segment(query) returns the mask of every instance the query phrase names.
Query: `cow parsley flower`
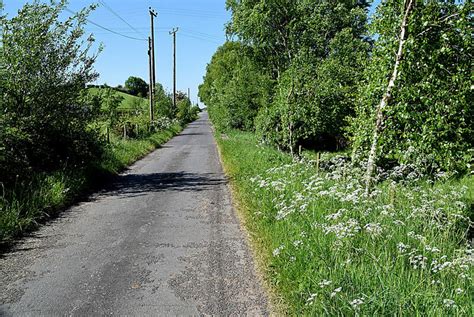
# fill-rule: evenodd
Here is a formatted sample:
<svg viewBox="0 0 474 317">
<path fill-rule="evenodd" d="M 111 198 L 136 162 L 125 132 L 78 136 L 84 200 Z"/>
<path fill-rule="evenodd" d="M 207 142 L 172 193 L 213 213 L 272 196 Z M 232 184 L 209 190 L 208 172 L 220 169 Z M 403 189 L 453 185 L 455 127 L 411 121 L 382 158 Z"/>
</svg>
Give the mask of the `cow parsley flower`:
<svg viewBox="0 0 474 317">
<path fill-rule="evenodd" d="M 334 289 L 332 293 L 330 295 L 331 298 L 336 296 L 338 292 L 339 293 L 342 289 L 342 287 L 337 287 L 339 288 Z"/>
<path fill-rule="evenodd" d="M 327 280 L 322 280 L 319 284 L 320 287 L 323 288 L 326 286 L 330 285 L 332 282 L 333 281 Z"/>
<path fill-rule="evenodd" d="M 355 299 L 350 302 L 350 304 L 353 308 L 357 310 L 363 303 L 364 305 L 364 301 L 363 298 L 357 298 L 359 299 Z"/>
<path fill-rule="evenodd" d="M 293 240 L 293 245 L 297 248 L 301 245 L 302 245 L 303 242 L 300 240 L 295 240 L 294 242 Z"/>
<path fill-rule="evenodd" d="M 443 302 L 444 306 L 448 308 L 455 307 L 456 307 L 455 302 L 454 300 L 450 299 L 444 299 Z"/>
<path fill-rule="evenodd" d="M 377 236 L 381 235 L 383 229 L 379 223 L 369 223 L 365 225 L 364 228 L 369 234 L 373 236 Z"/>
<path fill-rule="evenodd" d="M 314 293 L 310 294 L 310 295 L 306 301 L 306 304 L 309 305 L 313 303 L 315 298 L 317 295 L 317 293 Z"/>
<path fill-rule="evenodd" d="M 399 253 L 405 253 L 410 247 L 410 246 L 405 244 L 401 242 L 400 241 L 397 245 L 397 250 L 398 248 Z"/>
<path fill-rule="evenodd" d="M 281 252 L 284 248 L 284 245 L 280 245 L 280 246 L 273 250 L 273 256 L 275 257 L 279 256 Z"/>
</svg>

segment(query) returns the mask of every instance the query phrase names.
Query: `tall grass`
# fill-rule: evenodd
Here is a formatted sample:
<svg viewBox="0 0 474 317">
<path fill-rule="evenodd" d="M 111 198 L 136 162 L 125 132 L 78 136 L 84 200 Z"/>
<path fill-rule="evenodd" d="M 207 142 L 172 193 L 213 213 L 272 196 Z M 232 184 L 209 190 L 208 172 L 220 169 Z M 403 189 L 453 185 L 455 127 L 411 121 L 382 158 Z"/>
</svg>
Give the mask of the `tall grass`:
<svg viewBox="0 0 474 317">
<path fill-rule="evenodd" d="M 113 139 L 111 143 L 105 147 L 103 155 L 100 161 L 92 162 L 88 167 L 83 169 L 65 168 L 50 174 L 43 173 L 35 175 L 27 183 L 20 181 L 12 188 L 5 189 L 0 186 L 0 226 L 0 241 L 6 241 L 24 232 L 37 226 L 38 222 L 56 213 L 71 203 L 83 194 L 101 184 L 109 177 L 115 175 L 132 163 L 167 141 L 182 129 L 178 124 L 167 129 L 153 134 L 145 138 L 124 140 L 117 138 Z"/>
<path fill-rule="evenodd" d="M 472 237 L 472 218 L 474 198 L 474 180 L 472 176 L 456 180 L 428 181 L 411 174 L 401 177 L 399 169 L 392 173 L 367 197 L 360 177 L 362 173 L 348 164 L 344 158 L 323 159 L 320 171 L 311 161 L 294 161 L 288 156 L 268 147 L 258 145 L 253 135 L 234 131 L 225 138 L 217 138 L 225 166 L 231 178 L 244 214 L 245 222 L 263 259 L 261 265 L 267 281 L 284 303 L 284 312 L 293 315 L 421 315 L 426 316 L 471 315 L 474 308 L 473 266 L 474 254 L 469 241 Z"/>
</svg>

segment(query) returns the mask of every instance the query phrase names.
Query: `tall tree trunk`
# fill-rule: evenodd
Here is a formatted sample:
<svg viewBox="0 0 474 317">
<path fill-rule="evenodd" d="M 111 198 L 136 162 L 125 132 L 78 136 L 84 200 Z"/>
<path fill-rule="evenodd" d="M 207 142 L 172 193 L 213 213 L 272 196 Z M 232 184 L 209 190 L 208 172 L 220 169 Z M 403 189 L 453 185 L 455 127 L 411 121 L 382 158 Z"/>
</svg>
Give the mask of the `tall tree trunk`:
<svg viewBox="0 0 474 317">
<path fill-rule="evenodd" d="M 412 11 L 414 4 L 414 0 L 405 0 L 405 12 L 401 24 L 399 40 L 399 44 L 392 75 L 385 92 L 381 100 L 376 109 L 376 121 L 370 150 L 368 160 L 366 174 L 366 194 L 369 194 L 377 156 L 378 142 L 385 120 L 383 112 L 392 97 L 392 90 L 398 77 L 398 71 L 403 55 L 403 49 L 407 36 L 407 24 L 408 18 Z"/>
</svg>

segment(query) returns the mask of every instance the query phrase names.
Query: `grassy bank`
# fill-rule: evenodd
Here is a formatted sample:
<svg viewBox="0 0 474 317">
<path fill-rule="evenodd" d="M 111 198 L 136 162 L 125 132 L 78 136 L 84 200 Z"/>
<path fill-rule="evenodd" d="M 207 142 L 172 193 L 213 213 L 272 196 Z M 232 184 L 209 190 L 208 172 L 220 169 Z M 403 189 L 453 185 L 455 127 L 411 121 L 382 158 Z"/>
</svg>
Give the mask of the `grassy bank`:
<svg viewBox="0 0 474 317">
<path fill-rule="evenodd" d="M 114 94 L 123 98 L 120 104 L 117 108 L 117 110 L 122 111 L 129 111 L 136 110 L 137 106 L 146 110 L 147 108 L 147 99 L 129 94 L 121 91 L 114 90 Z M 96 87 L 92 88 L 87 89 L 91 94 L 95 95 L 99 95 L 106 89 L 98 88 L 94 88 Z"/>
<path fill-rule="evenodd" d="M 267 282 L 284 304 L 283 312 L 293 315 L 426 315 L 431 316 L 470 315 L 474 308 L 473 266 L 474 256 L 469 241 L 472 237 L 472 218 L 474 199 L 474 180 L 472 176 L 456 180 L 427 181 L 412 173 L 404 174 L 402 170 L 386 171 L 387 179 L 379 184 L 368 198 L 365 194 L 359 171 L 350 167 L 344 158 L 323 155 L 318 169 L 313 161 L 294 162 L 290 157 L 271 148 L 259 145 L 252 134 L 231 132 L 225 138 L 217 137 L 226 170 L 231 179 L 245 223 L 259 255 L 261 268 Z"/>
<path fill-rule="evenodd" d="M 35 175 L 28 184 L 18 182 L 17 188 L 11 188 L 0 193 L 0 242 L 5 241 L 37 226 L 38 222 L 55 214 L 75 201 L 82 195 L 99 186 L 106 180 L 119 172 L 132 163 L 167 141 L 181 130 L 180 126 L 176 125 L 168 129 L 153 134 L 145 138 L 124 140 L 120 139 L 113 139 L 111 143 L 106 146 L 101 160 L 92 164 L 86 169 L 66 168 L 50 174 Z"/>
</svg>

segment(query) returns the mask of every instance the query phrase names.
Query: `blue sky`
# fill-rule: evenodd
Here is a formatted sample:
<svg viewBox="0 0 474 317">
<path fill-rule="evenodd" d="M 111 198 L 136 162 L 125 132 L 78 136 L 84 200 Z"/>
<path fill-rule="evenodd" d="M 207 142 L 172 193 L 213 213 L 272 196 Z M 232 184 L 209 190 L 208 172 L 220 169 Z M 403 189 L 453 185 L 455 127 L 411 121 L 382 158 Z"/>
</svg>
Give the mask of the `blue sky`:
<svg viewBox="0 0 474 317">
<path fill-rule="evenodd" d="M 157 81 L 163 84 L 169 92 L 172 88 L 172 38 L 168 32 L 174 27 L 180 27 L 177 36 L 177 90 L 187 91 L 190 87 L 192 101 L 197 102 L 197 89 L 205 73 L 205 69 L 217 47 L 224 43 L 225 39 L 224 25 L 230 19 L 230 15 L 225 9 L 225 0 L 74 0 L 70 0 L 69 9 L 76 11 L 92 3 L 104 2 L 113 12 L 109 11 L 106 6 L 101 5 L 90 15 L 89 19 L 94 22 L 121 34 L 142 39 L 146 39 L 149 33 L 150 25 L 150 18 L 148 12 L 148 7 L 152 7 L 158 12 L 158 16 L 155 20 L 155 45 L 156 73 Z M 101 74 L 96 83 L 106 83 L 113 86 L 124 83 L 129 76 L 138 76 L 148 81 L 148 72 L 147 41 L 141 40 L 134 40 L 111 33 L 89 23 L 86 28 L 89 33 L 93 33 L 98 42 L 103 43 L 104 48 L 96 63 L 96 70 Z M 4 12 L 11 17 L 27 2 L 32 2 L 25 0 L 4 0 Z M 113 13 L 114 12 L 134 28 L 133 29 Z"/>
</svg>

